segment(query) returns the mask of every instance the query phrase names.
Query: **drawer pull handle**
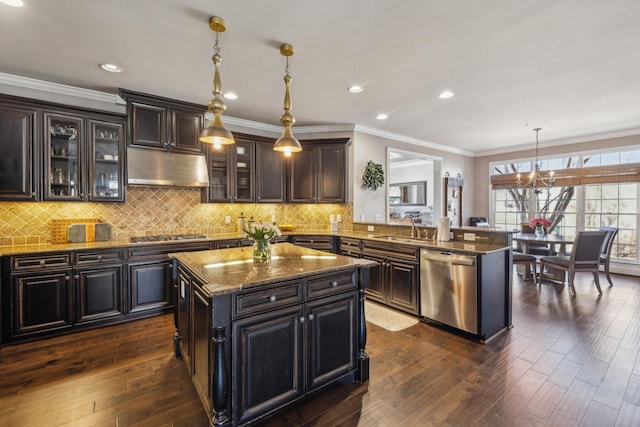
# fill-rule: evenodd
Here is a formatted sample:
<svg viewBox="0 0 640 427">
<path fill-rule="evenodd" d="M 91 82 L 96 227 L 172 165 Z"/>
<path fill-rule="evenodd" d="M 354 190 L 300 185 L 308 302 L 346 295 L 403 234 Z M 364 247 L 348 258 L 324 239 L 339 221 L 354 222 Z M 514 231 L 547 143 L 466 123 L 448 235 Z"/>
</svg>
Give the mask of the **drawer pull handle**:
<svg viewBox="0 0 640 427">
<path fill-rule="evenodd" d="M 277 298 L 275 295 L 273 295 L 269 297 L 269 301 L 271 302 L 275 302 Z"/>
<path fill-rule="evenodd" d="M 313 314 L 309 314 L 308 319 L 309 317 L 310 322 L 311 321 L 314 319 L 314 315 Z"/>
<path fill-rule="evenodd" d="M 338 286 L 338 282 L 336 281 L 332 281 L 331 284 L 331 286 L 335 288 L 336 287 Z"/>
</svg>

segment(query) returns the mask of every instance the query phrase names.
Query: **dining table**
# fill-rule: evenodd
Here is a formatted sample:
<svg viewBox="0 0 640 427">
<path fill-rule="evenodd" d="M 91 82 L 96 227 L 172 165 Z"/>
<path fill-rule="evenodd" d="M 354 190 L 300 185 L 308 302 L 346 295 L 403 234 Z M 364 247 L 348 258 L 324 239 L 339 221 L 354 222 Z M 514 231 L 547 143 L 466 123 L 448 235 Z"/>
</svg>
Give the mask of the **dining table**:
<svg viewBox="0 0 640 427">
<path fill-rule="evenodd" d="M 517 243 L 517 250 L 523 253 L 529 253 L 529 245 L 533 243 L 538 246 L 542 243 L 546 244 L 549 248 L 549 253 L 563 256 L 570 255 L 567 251 L 567 245 L 573 244 L 575 238 L 556 234 L 545 234 L 541 236 L 538 236 L 534 233 L 527 233 L 519 232 L 513 234 L 512 239 Z M 558 281 L 564 281 L 564 272 L 560 270 L 548 271 L 548 278 Z M 527 279 L 531 278 L 531 274 L 536 272 L 530 272 L 528 269 L 523 272 L 523 276 Z M 556 252 L 556 246 L 558 249 Z"/>
</svg>

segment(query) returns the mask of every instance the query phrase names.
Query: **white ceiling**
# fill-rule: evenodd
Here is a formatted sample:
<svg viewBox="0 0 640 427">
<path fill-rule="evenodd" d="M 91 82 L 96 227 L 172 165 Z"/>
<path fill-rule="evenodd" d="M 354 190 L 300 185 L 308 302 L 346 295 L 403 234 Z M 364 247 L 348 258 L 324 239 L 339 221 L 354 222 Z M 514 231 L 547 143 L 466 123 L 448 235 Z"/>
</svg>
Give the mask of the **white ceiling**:
<svg viewBox="0 0 640 427">
<path fill-rule="evenodd" d="M 636 0 L 435 0 L 384 1 L 380 0 L 178 0 L 24 0 L 26 5 L 19 9 L 0 4 L 0 72 L 113 93 L 122 88 L 203 104 L 211 97 L 213 66 L 211 60 L 215 35 L 208 27 L 208 16 L 217 15 L 226 21 L 227 31 L 220 34 L 223 89 L 239 94 L 237 101 L 227 101 L 227 116 L 277 125 L 282 113 L 285 59 L 278 50 L 281 43 L 292 43 L 296 54 L 290 58 L 291 90 L 296 126 L 355 124 L 477 154 L 531 147 L 536 139 L 532 128 L 541 127 L 540 146 L 640 133 L 640 2 Z M 126 68 L 123 74 L 108 74 L 97 67 L 103 62 L 114 62 Z M 366 87 L 364 92 L 356 95 L 346 92 L 354 82 Z M 437 95 L 444 89 L 455 91 L 455 97 L 442 101 Z M 386 122 L 374 119 L 381 111 L 390 115 Z"/>
</svg>

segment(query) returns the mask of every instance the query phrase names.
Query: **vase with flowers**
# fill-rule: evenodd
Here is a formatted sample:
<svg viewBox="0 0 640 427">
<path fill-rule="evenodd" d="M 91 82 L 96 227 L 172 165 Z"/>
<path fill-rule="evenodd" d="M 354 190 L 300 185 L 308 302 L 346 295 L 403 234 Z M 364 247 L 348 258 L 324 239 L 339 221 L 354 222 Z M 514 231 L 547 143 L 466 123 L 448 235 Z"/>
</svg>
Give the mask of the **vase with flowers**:
<svg viewBox="0 0 640 427">
<path fill-rule="evenodd" d="M 530 227 L 534 228 L 534 233 L 537 237 L 541 237 L 545 235 L 545 228 L 551 227 L 551 222 L 545 218 L 541 217 L 531 218 L 528 223 Z"/>
<path fill-rule="evenodd" d="M 253 259 L 266 260 L 271 258 L 271 241 L 274 237 L 282 235 L 277 225 L 269 223 L 258 223 L 252 222 L 245 226 L 243 230 L 246 236 L 250 239 L 254 241 L 253 248 Z"/>
</svg>

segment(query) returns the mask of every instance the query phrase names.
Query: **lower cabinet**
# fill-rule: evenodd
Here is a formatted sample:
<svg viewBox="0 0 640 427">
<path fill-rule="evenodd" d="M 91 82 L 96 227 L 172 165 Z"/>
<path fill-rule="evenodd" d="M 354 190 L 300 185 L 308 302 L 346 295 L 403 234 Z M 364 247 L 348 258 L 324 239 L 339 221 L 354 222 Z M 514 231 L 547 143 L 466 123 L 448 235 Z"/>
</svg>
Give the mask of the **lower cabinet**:
<svg viewBox="0 0 640 427">
<path fill-rule="evenodd" d="M 89 323 L 110 318 L 119 317 L 123 317 L 125 313 L 124 308 L 122 292 L 122 286 L 124 275 L 124 267 L 121 263 L 120 265 L 108 266 L 101 268 L 85 268 L 77 270 L 74 276 L 76 292 L 76 315 L 77 323 Z"/>
<path fill-rule="evenodd" d="M 419 314 L 419 282 L 420 278 L 419 267 L 419 249 L 414 246 L 349 238 L 340 238 L 340 251 L 342 255 L 371 260 L 378 263 L 377 267 L 371 269 L 369 287 L 366 292 L 369 299 L 373 300 L 412 314 Z"/>
<path fill-rule="evenodd" d="M 153 260 L 134 262 L 128 264 L 129 274 L 129 287 L 130 291 L 129 300 L 129 313 L 133 313 L 155 311 L 171 308 L 172 304 L 172 300 L 170 291 L 171 287 L 171 261 L 167 260 Z"/>
</svg>

